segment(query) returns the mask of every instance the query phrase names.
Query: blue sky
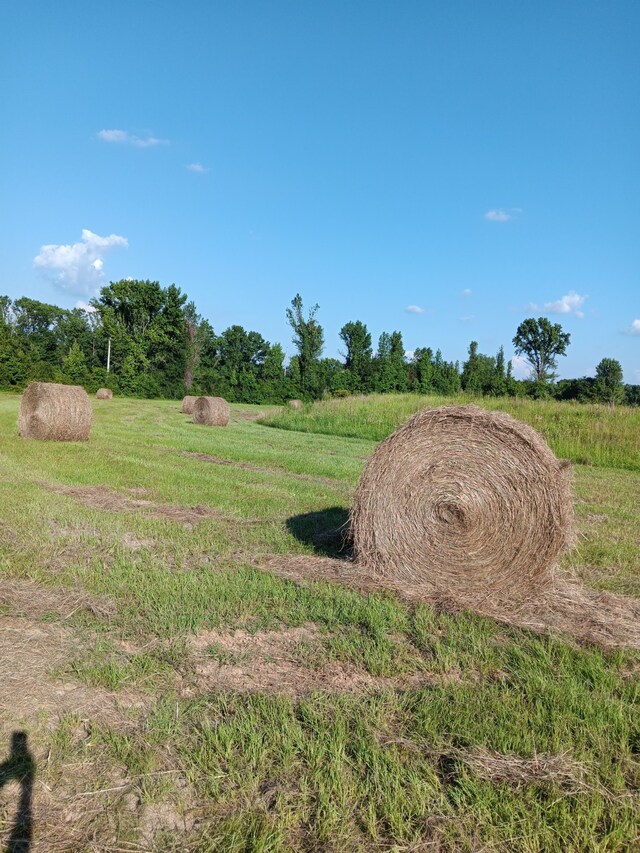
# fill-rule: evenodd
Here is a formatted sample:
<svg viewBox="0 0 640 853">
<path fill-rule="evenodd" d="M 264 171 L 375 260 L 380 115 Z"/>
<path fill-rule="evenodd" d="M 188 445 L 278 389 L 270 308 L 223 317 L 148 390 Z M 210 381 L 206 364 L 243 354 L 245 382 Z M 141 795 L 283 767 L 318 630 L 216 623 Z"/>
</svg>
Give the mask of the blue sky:
<svg viewBox="0 0 640 853">
<path fill-rule="evenodd" d="M 592 375 L 602 356 L 620 359 L 627 382 L 640 382 L 640 9 L 638 0 L 495 0 L 365 0 L 266 0 L 250 2 L 52 2 L 8 0 L 0 14 L 0 228 L 0 293 L 29 296 L 68 307 L 94 296 L 101 283 L 128 277 L 178 284 L 218 331 L 237 323 L 294 352 L 284 312 L 298 291 L 308 307 L 318 302 L 329 357 L 340 353 L 339 329 L 350 320 L 363 320 L 376 340 L 382 331 L 401 330 L 407 351 L 419 346 L 440 347 L 445 358 L 464 360 L 470 339 L 490 355 L 502 344 L 510 357 L 515 329 L 525 317 L 547 315 L 572 334 L 567 356 L 559 361 L 560 376 Z"/>
</svg>

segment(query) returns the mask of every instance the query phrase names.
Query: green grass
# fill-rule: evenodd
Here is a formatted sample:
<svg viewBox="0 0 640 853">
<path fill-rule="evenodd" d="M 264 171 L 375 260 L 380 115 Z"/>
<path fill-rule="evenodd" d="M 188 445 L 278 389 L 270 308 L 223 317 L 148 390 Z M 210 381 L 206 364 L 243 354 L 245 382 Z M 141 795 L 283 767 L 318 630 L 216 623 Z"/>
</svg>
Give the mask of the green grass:
<svg viewBox="0 0 640 853">
<path fill-rule="evenodd" d="M 461 396 L 456 398 L 403 394 L 361 396 L 318 402 L 301 411 L 286 409 L 268 415 L 261 421 L 267 425 L 289 430 L 376 440 L 382 440 L 413 414 L 423 408 L 444 405 L 473 403 L 488 409 L 502 410 L 531 425 L 541 432 L 556 454 L 575 463 L 639 471 L 640 467 L 640 408 L 612 407 L 553 401 L 534 401 L 523 398 L 478 398 Z"/>
<path fill-rule="evenodd" d="M 398 851 L 631 851 L 640 845 L 640 654 L 577 646 L 569 637 L 543 637 L 470 614 L 449 615 L 424 604 L 409 608 L 390 593 L 364 596 L 345 585 L 294 584 L 258 569 L 253 560 L 263 554 L 313 554 L 312 534 L 344 518 L 363 466 L 380 438 L 428 400 L 409 397 L 335 401 L 299 413 L 271 413 L 272 429 L 243 417 L 259 408 L 232 406 L 232 423 L 225 429 L 199 428 L 178 412 L 176 402 L 121 400 L 94 404 L 94 427 L 88 444 L 23 442 L 16 436 L 17 398 L 0 394 L 0 570 L 6 582 L 29 579 L 44 591 L 62 588 L 89 599 L 90 607 L 49 604 L 18 622 L 8 597 L 0 616 L 16 624 L 53 626 L 74 640 L 66 663 L 53 665 L 47 695 L 64 685 L 97 691 L 105 705 L 105 715 L 65 709 L 60 716 L 13 717 L 10 705 L 0 710 L 3 733 L 25 727 L 36 752 L 41 790 L 62 810 L 74 807 L 71 824 L 56 812 L 46 826 L 64 835 L 66 849 L 148 849 L 172 851 Z M 541 429 L 563 457 L 572 439 L 579 542 L 563 563 L 592 586 L 640 596 L 639 474 L 633 455 L 637 434 L 636 412 L 510 401 L 511 412 Z M 210 629 L 258 632 L 312 624 L 318 631 L 290 652 L 312 675 L 342 664 L 369 675 L 377 686 L 359 693 L 316 691 L 304 696 L 232 692 L 200 679 L 198 666 L 252 667 L 254 652 L 234 652 L 212 639 L 197 658 L 190 644 L 193 634 Z M 177 507 L 207 506 L 219 512 L 188 527 L 144 509 L 90 509 L 74 497 L 51 490 L 53 485 L 107 486 L 121 496 Z M 492 774 L 476 759 L 480 754 L 506 763 L 552 756 L 567 772 Z M 34 836 L 44 846 L 45 800 L 36 813 Z M 237 463 L 223 465 L 180 454 L 186 451 Z M 609 450 L 592 445 L 595 435 L 612 437 Z M 0 839 L 12 808 L 0 806 Z M 20 667 L 22 650 L 3 646 Z"/>
</svg>

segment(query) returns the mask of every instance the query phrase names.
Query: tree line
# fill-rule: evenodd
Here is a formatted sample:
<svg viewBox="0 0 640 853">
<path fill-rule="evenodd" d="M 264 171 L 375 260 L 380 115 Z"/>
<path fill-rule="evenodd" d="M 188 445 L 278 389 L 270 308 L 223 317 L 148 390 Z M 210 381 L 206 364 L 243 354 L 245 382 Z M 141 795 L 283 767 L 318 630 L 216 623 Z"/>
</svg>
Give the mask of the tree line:
<svg viewBox="0 0 640 853">
<path fill-rule="evenodd" d="M 279 343 L 270 343 L 259 333 L 234 324 L 217 335 L 209 321 L 199 314 L 194 303 L 174 284 L 164 287 L 151 280 L 121 280 L 104 286 L 87 310 L 62 308 L 25 297 L 14 300 L 0 295 L 0 389 L 20 390 L 33 380 L 83 385 L 90 393 L 104 386 L 121 395 L 180 399 L 185 393 L 219 395 L 232 402 L 279 403 L 291 398 L 314 399 L 358 393 L 414 392 L 453 395 L 461 391 L 478 395 L 525 395 L 640 405 L 640 386 L 623 386 L 621 365 L 615 359 L 602 359 L 594 377 L 554 382 L 558 356 L 564 355 L 571 337 L 545 318 L 530 318 L 521 323 L 512 342 L 516 352 L 525 358 L 531 368 L 531 380 L 516 380 L 502 346 L 494 356 L 479 353 L 477 341 L 471 341 L 464 363 L 447 361 L 439 349 L 418 346 L 408 358 L 400 331 L 382 332 L 374 349 L 371 335 L 363 321 L 348 321 L 338 332 L 343 345 L 342 359 L 323 358 L 324 331 L 318 320 L 319 305 L 306 309 L 298 293 L 285 311 L 297 353 L 285 364 L 285 351 Z"/>
</svg>

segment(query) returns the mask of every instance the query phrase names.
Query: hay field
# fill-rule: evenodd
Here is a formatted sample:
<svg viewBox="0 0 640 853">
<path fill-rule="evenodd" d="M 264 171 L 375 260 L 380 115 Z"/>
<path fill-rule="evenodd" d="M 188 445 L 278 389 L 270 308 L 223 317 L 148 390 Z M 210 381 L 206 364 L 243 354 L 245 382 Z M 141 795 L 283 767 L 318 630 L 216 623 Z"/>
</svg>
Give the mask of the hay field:
<svg viewBox="0 0 640 853">
<path fill-rule="evenodd" d="M 369 428 L 385 421 L 388 401 L 363 401 L 358 422 L 331 403 L 302 412 L 270 413 L 311 431 L 269 428 L 254 419 L 264 408 L 232 406 L 229 426 L 218 431 L 194 425 L 177 402 L 114 399 L 107 407 L 96 401 L 90 441 L 64 444 L 20 440 L 17 435 L 18 397 L 0 394 L 0 841 L 31 833 L 31 851 L 404 851 L 627 851 L 640 845 L 640 654 L 588 646 L 569 636 L 544 636 L 468 614 L 403 603 L 390 592 L 366 594 L 339 583 L 286 580 L 275 572 L 294 557 L 325 554 L 333 545 L 313 545 L 313 535 L 343 523 L 362 469 L 375 448 L 375 440 L 329 433 Z M 589 442 L 572 407 L 544 405 L 527 413 L 536 424 L 578 441 L 574 462 L 578 547 L 562 564 L 592 587 L 640 597 L 640 476 L 632 414 L 602 410 L 591 422 L 607 440 Z M 26 731 L 29 756 L 11 754 L 12 733 Z M 313 432 L 315 419 L 321 419 L 324 434 Z"/>
</svg>

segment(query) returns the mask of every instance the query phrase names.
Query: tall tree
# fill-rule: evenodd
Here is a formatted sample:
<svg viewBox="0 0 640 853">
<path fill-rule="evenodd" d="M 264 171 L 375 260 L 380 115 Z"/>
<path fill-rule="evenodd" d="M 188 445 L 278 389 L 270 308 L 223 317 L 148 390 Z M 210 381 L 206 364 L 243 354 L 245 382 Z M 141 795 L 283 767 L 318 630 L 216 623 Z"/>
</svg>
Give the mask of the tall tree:
<svg viewBox="0 0 640 853">
<path fill-rule="evenodd" d="M 359 321 L 345 323 L 339 334 L 346 347 L 345 360 L 345 368 L 348 373 L 347 379 L 350 391 L 363 392 L 370 390 L 372 367 L 372 346 L 371 335 L 367 329 L 366 325 Z"/>
<path fill-rule="evenodd" d="M 532 369 L 533 379 L 539 383 L 545 383 L 555 378 L 555 370 L 557 366 L 557 357 L 566 354 L 566 349 L 570 341 L 570 334 L 563 331 L 560 324 L 552 324 L 547 318 L 541 317 L 537 319 L 529 318 L 520 323 L 513 339 L 513 343 L 516 354 L 523 356 Z"/>
<path fill-rule="evenodd" d="M 624 402 L 625 398 L 625 391 L 623 383 L 623 372 L 620 362 L 612 358 L 603 358 L 597 366 L 595 381 L 593 385 L 593 393 L 594 397 L 597 401 L 607 403 L 611 405 Z"/>
<path fill-rule="evenodd" d="M 306 319 L 303 312 L 303 303 L 301 295 L 297 293 L 291 303 L 291 307 L 286 310 L 286 317 L 294 332 L 293 342 L 298 350 L 298 365 L 300 380 L 300 392 L 302 397 L 317 397 L 322 393 L 318 373 L 318 362 L 324 346 L 324 333 L 322 328 L 315 318 L 319 305 L 315 305 L 309 310 Z"/>
</svg>

